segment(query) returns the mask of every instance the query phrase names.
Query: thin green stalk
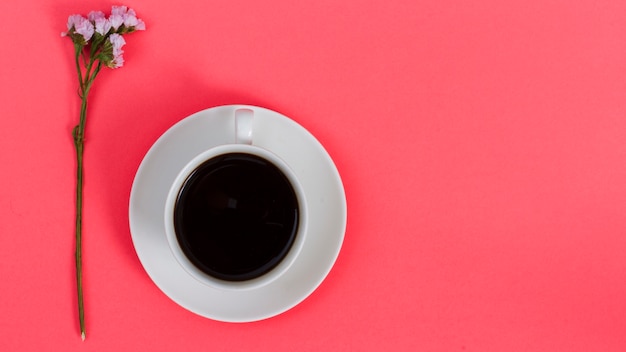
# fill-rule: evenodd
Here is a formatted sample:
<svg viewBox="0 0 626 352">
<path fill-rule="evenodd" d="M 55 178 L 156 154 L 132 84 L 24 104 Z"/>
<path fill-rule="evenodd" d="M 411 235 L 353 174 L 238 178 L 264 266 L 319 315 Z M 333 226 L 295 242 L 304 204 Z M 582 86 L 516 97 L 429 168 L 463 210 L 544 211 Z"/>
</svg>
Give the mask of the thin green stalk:
<svg viewBox="0 0 626 352">
<path fill-rule="evenodd" d="M 78 77 L 79 84 L 79 88 L 81 92 L 81 96 L 82 94 L 83 86 L 83 82 L 82 73 L 80 65 L 80 59 L 82 48 L 83 47 L 75 43 L 75 61 Z"/>
<path fill-rule="evenodd" d="M 80 83 L 81 106 L 79 124 L 74 127 L 73 132 L 73 136 L 76 153 L 77 168 L 76 173 L 76 227 L 75 231 L 76 237 L 76 249 L 75 254 L 78 306 L 79 322 L 82 340 L 85 339 L 86 333 L 84 315 L 84 304 L 82 280 L 82 231 L 83 185 L 83 165 L 84 143 L 84 135 L 85 131 L 88 95 L 92 84 L 101 67 L 100 61 L 92 73 L 90 71 L 94 62 L 93 58 L 89 63 L 83 79 L 80 68 L 78 72 Z M 81 50 L 77 50 L 76 54 L 77 66 Z"/>
<path fill-rule="evenodd" d="M 82 139 L 81 128 L 77 125 L 74 130 L 74 142 L 76 151 L 77 165 L 76 203 L 76 251 L 75 251 L 78 304 L 79 321 L 82 340 L 85 339 L 84 305 L 82 282 L 82 212 L 83 178 L 83 141 Z M 86 97 L 83 97 L 83 105 L 86 105 Z"/>
</svg>

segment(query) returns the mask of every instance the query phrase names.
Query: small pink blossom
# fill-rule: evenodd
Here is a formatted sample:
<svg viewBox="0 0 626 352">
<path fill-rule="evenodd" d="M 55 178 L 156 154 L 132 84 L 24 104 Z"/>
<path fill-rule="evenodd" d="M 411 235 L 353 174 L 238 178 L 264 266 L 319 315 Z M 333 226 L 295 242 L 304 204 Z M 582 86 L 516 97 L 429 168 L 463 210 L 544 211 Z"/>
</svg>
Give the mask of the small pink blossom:
<svg viewBox="0 0 626 352">
<path fill-rule="evenodd" d="M 69 16 L 67 25 L 68 29 L 69 31 L 84 19 L 82 15 L 78 14 L 74 14 Z"/>
<path fill-rule="evenodd" d="M 70 15 L 68 18 L 67 27 L 68 31 L 67 32 L 63 32 L 62 31 L 61 36 L 67 36 L 75 26 L 83 20 L 83 16 L 82 16 L 78 14 L 73 14 L 75 15 Z"/>
<path fill-rule="evenodd" d="M 80 15 L 71 15 L 68 19 L 68 32 L 61 33 L 63 37 L 64 36 L 72 33 L 72 28 L 75 34 L 76 33 L 82 36 L 85 42 L 89 41 L 93 35 L 95 30 L 94 25 L 86 18 Z"/>
<path fill-rule="evenodd" d="M 105 18 L 105 14 L 101 11 L 91 11 L 88 15 L 88 19 L 93 22 L 96 23 L 94 22 L 98 19 L 103 19 Z"/>
<path fill-rule="evenodd" d="M 122 56 L 124 52 L 122 48 L 126 43 L 122 35 L 116 34 L 118 33 L 114 33 L 109 36 L 109 40 L 112 45 L 112 49 L 113 59 L 107 65 L 112 68 L 122 67 L 124 62 L 123 56 Z"/>
<path fill-rule="evenodd" d="M 128 7 L 124 5 L 120 5 L 122 6 L 112 6 L 111 14 L 114 15 L 120 15 L 122 16 L 128 12 Z"/>
<path fill-rule="evenodd" d="M 89 41 L 93 35 L 95 31 L 95 27 L 94 26 L 90 21 L 86 20 L 87 21 L 83 21 L 80 25 L 75 28 L 76 32 L 77 33 L 83 36 L 85 42 Z"/>
<path fill-rule="evenodd" d="M 130 28 L 134 27 L 138 24 L 138 20 L 135 16 L 129 15 L 123 16 L 124 18 L 124 24 L 125 26 Z"/>
<path fill-rule="evenodd" d="M 111 12 L 110 20 L 114 29 L 117 30 L 122 25 L 131 30 L 145 30 L 145 24 L 142 20 L 137 18 L 136 13 L 134 10 L 122 5 L 123 6 L 113 6 Z"/>
<path fill-rule="evenodd" d="M 138 23 L 138 19 L 137 19 L 135 11 L 132 9 L 128 9 L 128 11 L 123 15 L 124 21 L 124 25 L 127 27 L 135 27 Z"/>
<path fill-rule="evenodd" d="M 109 16 L 109 21 L 112 26 L 113 29 L 116 30 L 124 23 L 124 20 L 122 16 L 117 14 L 111 14 L 113 15 Z"/>
<path fill-rule="evenodd" d="M 95 31 L 101 35 L 106 35 L 112 27 L 112 26 L 109 20 L 103 17 L 104 18 L 99 18 L 95 19 L 95 24 L 94 22 L 95 27 Z"/>
<path fill-rule="evenodd" d="M 114 58 L 111 63 L 111 68 L 118 68 L 122 67 L 124 63 L 124 59 L 123 56 L 120 55 L 120 56 Z"/>
<path fill-rule="evenodd" d="M 128 10 L 127 6 L 112 6 L 111 15 L 109 18 L 115 31 L 122 25 L 129 26 L 125 23 L 130 20 L 128 20 L 129 15 L 128 14 Z M 132 13 L 135 12 L 131 9 Z"/>
<path fill-rule="evenodd" d="M 145 30 L 146 28 L 145 23 L 140 19 L 136 20 L 138 21 L 137 25 L 134 26 L 135 30 Z"/>
<path fill-rule="evenodd" d="M 126 44 L 125 40 L 122 35 L 115 33 L 114 33 L 109 36 L 109 39 L 113 47 L 113 52 L 115 56 L 117 52 L 121 53 L 124 52 L 120 49 Z"/>
</svg>

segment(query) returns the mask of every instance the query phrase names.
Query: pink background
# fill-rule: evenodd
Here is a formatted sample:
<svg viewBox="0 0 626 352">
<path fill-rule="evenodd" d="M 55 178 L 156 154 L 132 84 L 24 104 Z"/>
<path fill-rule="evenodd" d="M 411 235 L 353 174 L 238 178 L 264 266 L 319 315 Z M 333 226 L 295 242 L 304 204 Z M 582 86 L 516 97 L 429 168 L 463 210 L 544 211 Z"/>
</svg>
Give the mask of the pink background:
<svg viewBox="0 0 626 352">
<path fill-rule="evenodd" d="M 133 0 L 126 2 L 147 22 L 148 31 L 127 36 L 124 68 L 102 71 L 92 93 L 87 126 L 84 245 L 87 340 L 82 344 L 78 332 L 73 260 L 74 158 L 70 130 L 77 120 L 79 102 L 70 40 L 60 37 L 68 15 L 98 9 L 109 13 L 110 1 L 27 0 L 0 2 L 0 142 L 0 349 L 4 351 L 143 351 L 204 350 L 221 351 L 625 351 L 626 342 L 626 2 L 585 0 L 442 1 L 410 0 L 360 1 Z M 179 307 L 158 290 L 141 267 L 132 245 L 127 219 L 128 198 L 135 171 L 150 145 L 169 127 L 187 115 L 212 106 L 236 103 L 257 104 L 286 114 L 311 131 L 327 148 L 343 177 L 350 212 L 344 245 L 334 269 L 318 289 L 298 307 L 267 321 L 231 325 L 202 318 Z"/>
</svg>

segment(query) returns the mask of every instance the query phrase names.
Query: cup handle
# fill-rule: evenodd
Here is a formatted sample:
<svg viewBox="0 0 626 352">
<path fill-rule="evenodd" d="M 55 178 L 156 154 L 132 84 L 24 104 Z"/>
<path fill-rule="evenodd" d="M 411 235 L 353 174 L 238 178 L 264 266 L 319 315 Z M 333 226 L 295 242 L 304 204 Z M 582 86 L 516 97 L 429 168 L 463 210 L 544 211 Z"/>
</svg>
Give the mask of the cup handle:
<svg viewBox="0 0 626 352">
<path fill-rule="evenodd" d="M 242 108 L 235 110 L 235 124 L 236 136 L 235 140 L 237 144 L 245 144 L 252 145 L 252 124 L 254 112 L 250 109 Z"/>
</svg>

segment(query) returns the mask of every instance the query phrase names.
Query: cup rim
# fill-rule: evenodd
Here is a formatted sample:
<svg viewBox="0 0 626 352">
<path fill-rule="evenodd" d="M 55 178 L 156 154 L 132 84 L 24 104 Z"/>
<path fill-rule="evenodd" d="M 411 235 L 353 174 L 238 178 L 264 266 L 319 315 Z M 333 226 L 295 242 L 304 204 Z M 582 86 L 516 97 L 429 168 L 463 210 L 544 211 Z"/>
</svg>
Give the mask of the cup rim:
<svg viewBox="0 0 626 352">
<path fill-rule="evenodd" d="M 250 290 L 270 284 L 284 274 L 294 262 L 303 248 L 307 231 L 308 216 L 304 190 L 296 175 L 286 162 L 276 154 L 259 146 L 233 143 L 215 146 L 199 154 L 186 164 L 179 172 L 170 187 L 165 201 L 164 218 L 165 232 L 169 248 L 176 260 L 187 273 L 202 284 L 222 290 Z M 174 211 L 177 198 L 181 188 L 187 179 L 201 164 L 215 157 L 232 153 L 241 153 L 254 155 L 265 159 L 270 162 L 282 172 L 291 184 L 297 199 L 299 216 L 298 221 L 298 228 L 293 242 L 286 254 L 274 268 L 256 278 L 240 281 L 230 281 L 217 278 L 206 273 L 195 266 L 187 257 L 180 246 L 176 235 L 174 223 Z"/>
</svg>

